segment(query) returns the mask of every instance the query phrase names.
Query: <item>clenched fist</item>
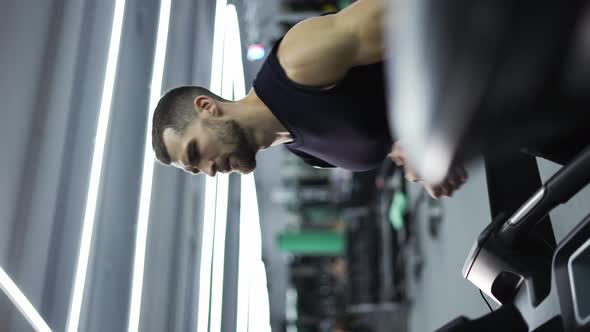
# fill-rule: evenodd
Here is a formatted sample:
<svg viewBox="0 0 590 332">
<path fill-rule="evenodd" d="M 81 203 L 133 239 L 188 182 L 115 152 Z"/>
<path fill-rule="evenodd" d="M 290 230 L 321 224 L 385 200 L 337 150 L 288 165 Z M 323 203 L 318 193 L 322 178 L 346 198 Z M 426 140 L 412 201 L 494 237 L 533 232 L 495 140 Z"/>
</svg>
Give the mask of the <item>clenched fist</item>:
<svg viewBox="0 0 590 332">
<path fill-rule="evenodd" d="M 417 182 L 422 183 L 425 189 L 432 197 L 437 199 L 444 196 L 451 197 L 453 193 L 461 187 L 466 181 L 468 176 L 465 168 L 461 165 L 453 166 L 441 183 L 434 185 L 424 183 L 418 173 L 407 164 L 406 154 L 404 152 L 402 144 L 398 141 L 393 146 L 391 154 L 389 155 L 396 165 L 404 168 L 406 179 L 411 182 Z"/>
</svg>

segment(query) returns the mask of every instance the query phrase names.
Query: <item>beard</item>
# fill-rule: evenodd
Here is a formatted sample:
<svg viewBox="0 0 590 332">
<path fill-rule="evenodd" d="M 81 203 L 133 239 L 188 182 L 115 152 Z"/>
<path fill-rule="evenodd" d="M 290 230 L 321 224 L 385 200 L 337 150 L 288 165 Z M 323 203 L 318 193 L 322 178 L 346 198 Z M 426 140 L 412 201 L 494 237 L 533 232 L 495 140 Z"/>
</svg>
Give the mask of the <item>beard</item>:
<svg viewBox="0 0 590 332">
<path fill-rule="evenodd" d="M 222 150 L 227 157 L 231 157 L 233 168 L 245 174 L 250 173 L 256 168 L 256 160 L 255 158 L 257 150 L 252 135 L 249 133 L 234 120 L 203 119 L 203 125 L 211 130 L 214 136 L 219 142 Z"/>
</svg>

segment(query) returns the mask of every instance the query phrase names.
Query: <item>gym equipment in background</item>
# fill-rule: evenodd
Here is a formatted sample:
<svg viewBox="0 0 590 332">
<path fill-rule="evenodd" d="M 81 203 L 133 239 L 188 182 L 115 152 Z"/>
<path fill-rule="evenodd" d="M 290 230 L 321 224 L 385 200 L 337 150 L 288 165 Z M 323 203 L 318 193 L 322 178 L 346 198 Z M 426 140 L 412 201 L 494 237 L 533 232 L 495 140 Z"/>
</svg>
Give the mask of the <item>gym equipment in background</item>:
<svg viewBox="0 0 590 332">
<path fill-rule="evenodd" d="M 481 235 L 469 258 L 464 271 L 467 278 L 503 305 L 498 310 L 475 321 L 459 318 L 440 331 L 586 331 L 590 330 L 586 290 L 590 288 L 590 282 L 584 271 L 590 268 L 587 248 L 589 220 L 588 216 L 557 246 L 546 214 L 556 203 L 560 203 L 588 182 L 588 150 L 580 154 L 590 142 L 590 14 L 590 3 L 582 0 L 566 1 L 455 0 L 442 2 L 434 0 L 390 1 L 390 16 L 396 24 L 391 24 L 388 47 L 395 59 L 387 71 L 391 81 L 391 124 L 393 132 L 404 138 L 410 159 L 427 182 L 439 181 L 456 160 L 468 161 L 483 153 L 485 160 L 493 222 Z M 525 156 L 522 151 L 567 165 L 544 185 L 545 191 L 535 192 L 541 185 L 534 158 Z"/>
<path fill-rule="evenodd" d="M 345 330 L 383 332 L 393 329 L 402 332 L 407 330 L 407 304 L 408 296 L 406 290 L 406 254 L 414 251 L 415 238 L 411 234 L 412 221 L 403 174 L 392 168 L 378 175 L 378 170 L 354 173 L 337 169 L 315 169 L 304 163 L 295 156 L 290 155 L 285 158 L 281 174 L 283 187 L 274 193 L 273 198 L 283 205 L 290 214 L 290 221 L 287 228 L 278 236 L 276 244 L 291 259 L 290 270 L 292 288 L 302 296 L 298 318 L 286 321 L 287 325 L 311 331 L 332 331 L 335 327 Z M 336 298 L 339 305 L 336 311 L 329 311 L 318 303 L 334 303 Z M 383 186 L 376 185 L 377 176 L 383 176 Z M 306 301 L 314 298 L 317 302 L 304 308 Z M 393 226 L 391 217 L 393 213 L 398 219 Z M 392 161 L 386 160 L 384 167 L 393 166 Z"/>
<path fill-rule="evenodd" d="M 463 268 L 464 277 L 498 303 L 514 308 L 520 316 L 525 328 L 517 331 L 590 331 L 590 298 L 588 294 L 590 287 L 590 279 L 587 271 L 590 270 L 590 213 L 557 246 L 546 239 L 545 233 L 536 231 L 540 223 L 550 222 L 544 217 L 555 207 L 566 202 L 590 182 L 590 146 L 554 175 L 542 186 L 521 206 L 512 213 L 505 211 L 498 211 L 494 220 L 481 234 L 471 250 Z"/>
</svg>

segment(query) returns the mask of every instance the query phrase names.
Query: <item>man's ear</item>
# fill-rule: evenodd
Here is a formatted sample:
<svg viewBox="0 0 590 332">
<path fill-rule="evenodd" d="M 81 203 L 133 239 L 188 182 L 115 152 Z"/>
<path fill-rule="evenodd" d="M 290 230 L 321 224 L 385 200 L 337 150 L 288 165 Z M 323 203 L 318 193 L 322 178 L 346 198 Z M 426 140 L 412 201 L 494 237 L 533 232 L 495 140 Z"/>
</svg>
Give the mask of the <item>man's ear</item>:
<svg viewBox="0 0 590 332">
<path fill-rule="evenodd" d="M 204 95 L 200 95 L 195 98 L 193 102 L 196 111 L 200 113 L 204 112 L 209 115 L 214 117 L 218 117 L 222 115 L 221 109 L 217 104 L 213 98 Z"/>
</svg>

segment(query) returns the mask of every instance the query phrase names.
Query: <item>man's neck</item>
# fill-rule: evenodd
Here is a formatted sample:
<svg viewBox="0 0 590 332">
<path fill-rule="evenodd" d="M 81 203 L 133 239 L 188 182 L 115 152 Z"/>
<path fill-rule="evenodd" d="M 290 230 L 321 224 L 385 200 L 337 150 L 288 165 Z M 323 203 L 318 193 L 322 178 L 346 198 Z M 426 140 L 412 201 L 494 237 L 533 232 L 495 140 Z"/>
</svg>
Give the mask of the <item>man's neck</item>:
<svg viewBox="0 0 590 332">
<path fill-rule="evenodd" d="M 232 117 L 242 126 L 251 133 L 258 148 L 262 150 L 275 145 L 291 142 L 292 138 L 288 131 L 274 115 L 270 110 L 257 95 L 253 88 L 246 97 L 230 105 L 226 105 L 226 108 L 231 109 Z"/>
</svg>

